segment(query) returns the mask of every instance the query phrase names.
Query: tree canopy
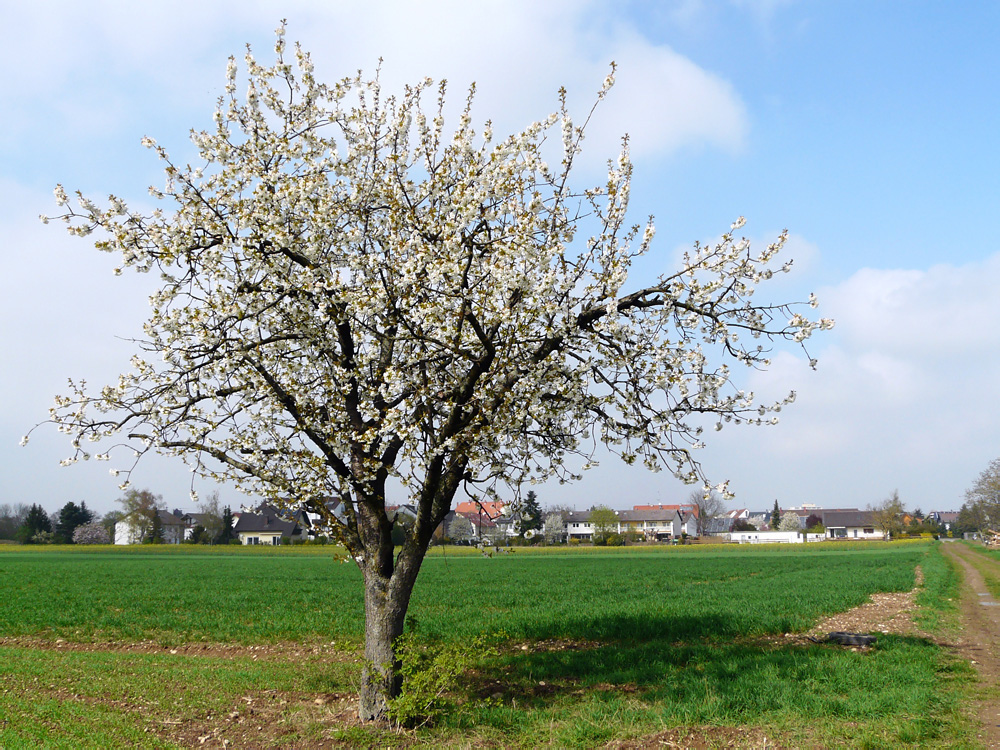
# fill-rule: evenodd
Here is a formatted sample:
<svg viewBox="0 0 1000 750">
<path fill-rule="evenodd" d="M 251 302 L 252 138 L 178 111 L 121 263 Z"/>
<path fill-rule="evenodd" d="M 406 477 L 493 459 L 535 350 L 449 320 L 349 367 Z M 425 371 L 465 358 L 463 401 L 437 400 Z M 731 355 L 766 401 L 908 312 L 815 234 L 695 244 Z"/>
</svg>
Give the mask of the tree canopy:
<svg viewBox="0 0 1000 750">
<path fill-rule="evenodd" d="M 111 537 L 108 531 L 101 522 L 91 521 L 77 526 L 74 530 L 72 540 L 76 544 L 111 544 Z"/>
<path fill-rule="evenodd" d="M 715 492 L 702 490 L 693 490 L 689 496 L 688 503 L 697 507 L 697 529 L 699 534 L 703 534 L 710 520 L 717 517 L 725 512 L 725 504 L 719 494 Z"/>
<path fill-rule="evenodd" d="M 163 498 L 146 489 L 141 490 L 129 488 L 118 501 L 122 507 L 122 514 L 119 520 L 129 525 L 134 542 L 144 541 L 153 530 L 157 517 L 157 512 L 163 503 Z"/>
<path fill-rule="evenodd" d="M 33 503 L 24 516 L 24 520 L 17 532 L 17 539 L 26 544 L 34 542 L 36 535 L 44 533 L 52 533 L 52 525 L 49 516 L 42 507 Z"/>
<path fill-rule="evenodd" d="M 78 506 L 72 501 L 67 503 L 60 509 L 57 523 L 54 530 L 58 543 L 74 543 L 74 533 L 77 527 L 91 522 L 94 518 L 93 512 L 88 509 L 84 501 Z"/>
<path fill-rule="evenodd" d="M 802 528 L 800 522 L 799 516 L 794 511 L 786 511 L 781 517 L 778 527 L 778 530 L 783 531 L 798 531 Z"/>
<path fill-rule="evenodd" d="M 1000 530 L 1000 458 L 992 460 L 976 479 L 965 494 L 965 500 L 960 511 L 960 519 L 963 526 L 980 530 Z"/>
<path fill-rule="evenodd" d="M 57 400 L 51 417 L 73 440 L 72 462 L 92 456 L 90 442 L 179 455 L 203 476 L 232 483 L 281 507 L 305 506 L 324 517 L 328 532 L 345 546 L 364 574 L 367 631 L 361 714 L 379 717 L 400 683 L 393 649 L 426 548 L 461 487 L 478 498 L 549 478 L 574 479 L 606 448 L 628 462 L 669 470 L 686 482 L 706 482 L 694 455 L 708 426 L 775 423 L 772 413 L 793 399 L 762 405 L 732 382 L 730 363 L 765 368 L 773 340 L 803 341 L 833 322 L 809 318 L 791 304 L 754 301 L 756 287 L 790 265 L 777 260 L 786 235 L 758 252 L 740 234 L 741 218 L 715 243 L 694 246 L 677 269 L 645 284 L 629 284 L 631 262 L 651 249 L 655 225 L 627 223 L 632 171 L 627 139 L 601 185 L 580 188 L 570 179 L 589 118 L 574 122 L 561 91 L 557 111 L 519 133 L 497 139 L 488 121 L 478 134 L 473 126 L 473 87 L 451 133 L 445 127 L 446 84 L 424 79 L 393 96 L 361 74 L 327 85 L 316 80 L 309 55 L 297 47 L 289 56 L 281 28 L 273 67 L 262 66 L 248 51 L 244 94 L 233 58 L 212 128 L 191 133 L 199 164 L 180 166 L 151 137 L 143 140 L 165 164 L 166 185 L 149 191 L 162 207 L 144 214 L 112 194 L 104 207 L 78 193 L 75 206 L 60 185 L 55 195 L 73 234 L 99 233 L 97 248 L 121 254 L 120 270 L 156 271 L 162 281 L 131 367 L 117 381 L 94 393 L 80 381 Z M 394 551 L 386 497 L 398 487 L 417 511 L 400 552 Z M 335 517 L 324 500 L 341 499 L 344 514 Z M 613 84 L 613 70 L 596 96 L 599 103 Z"/>
<path fill-rule="evenodd" d="M 886 538 L 895 538 L 902 534 L 905 528 L 903 517 L 905 509 L 899 497 L 898 490 L 894 490 L 890 495 L 879 503 L 869 507 L 876 525 L 882 531 Z"/>
<path fill-rule="evenodd" d="M 3 502 L 0 506 L 0 539 L 5 539 L 12 540 L 16 538 L 18 529 L 21 527 L 29 511 L 29 505 L 22 503 L 11 504 Z"/>
</svg>

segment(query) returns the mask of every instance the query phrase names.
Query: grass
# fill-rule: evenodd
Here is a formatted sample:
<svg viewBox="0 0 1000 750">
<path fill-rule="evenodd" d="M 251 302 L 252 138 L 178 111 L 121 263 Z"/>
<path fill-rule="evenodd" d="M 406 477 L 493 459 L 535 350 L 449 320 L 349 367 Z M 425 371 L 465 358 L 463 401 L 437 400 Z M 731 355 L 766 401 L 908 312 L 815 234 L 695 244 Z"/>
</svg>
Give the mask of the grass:
<svg viewBox="0 0 1000 750">
<path fill-rule="evenodd" d="M 959 566 L 939 552 L 926 554 L 921 563 L 925 581 L 917 593 L 916 602 L 919 608 L 915 615 L 915 622 L 924 630 L 933 633 L 951 633 L 957 630 L 960 621 L 959 594 L 962 577 Z"/>
<path fill-rule="evenodd" d="M 720 639 L 806 629 L 818 617 L 860 604 L 876 591 L 904 591 L 913 587 L 913 570 L 927 547 L 871 545 L 863 548 L 790 551 L 788 547 L 640 548 L 628 551 L 540 553 L 530 549 L 488 560 L 476 555 L 435 554 L 425 561 L 409 612 L 426 636 L 457 639 L 502 630 L 514 638 L 673 639 L 708 637 Z M 274 548 L 261 555 L 223 548 L 203 552 L 200 547 L 179 546 L 124 553 L 114 549 L 60 553 L 22 549 L 0 553 L 0 635 L 35 636 L 85 641 L 158 640 L 165 644 L 195 641 L 262 643 L 286 640 L 361 639 L 363 631 L 359 573 L 354 565 L 337 562 L 330 553 Z"/>
<path fill-rule="evenodd" d="M 382 728 L 349 726 L 314 714 L 310 695 L 353 692 L 359 673 L 354 657 L 362 632 L 359 574 L 353 566 L 334 562 L 330 549 L 197 549 L 0 550 L 0 635 L 78 641 L 232 642 L 246 644 L 336 641 L 347 653 L 338 659 L 260 660 L 107 651 L 66 653 L 9 646 L 0 650 L 0 748 L 81 746 L 100 736 L 99 746 L 185 746 L 198 738 L 179 735 L 173 727 L 201 727 L 209 716 L 229 715 L 246 696 L 263 701 L 271 690 L 285 696 L 280 734 L 265 735 L 279 747 L 320 740 L 354 746 L 387 746 L 399 744 L 587 747 L 694 727 L 707 734 L 751 727 L 785 743 L 885 748 L 902 744 L 975 747 L 974 734 L 961 708 L 974 674 L 930 641 L 909 637 L 883 637 L 869 652 L 789 642 L 782 634 L 809 628 L 819 617 L 860 604 L 873 592 L 909 590 L 919 563 L 926 577 L 919 595 L 921 625 L 939 631 L 954 622 L 958 577 L 934 544 L 852 545 L 526 550 L 488 560 L 466 552 L 436 552 L 426 560 L 410 609 L 420 639 L 458 643 L 478 633 L 502 634 L 500 656 L 479 660 L 452 693 L 456 707 L 434 726 L 398 735 Z"/>
<path fill-rule="evenodd" d="M 678 645 L 655 641 L 635 646 L 608 646 L 579 652 L 534 654 L 527 658 L 512 657 L 507 665 L 510 696 L 519 696 L 520 712 L 511 712 L 511 700 L 453 715 L 452 729 L 470 732 L 492 727 L 514 744 L 531 745 L 542 735 L 543 741 L 558 746 L 596 746 L 615 739 L 640 738 L 667 727 L 726 727 L 747 725 L 767 728 L 794 738 L 790 744 L 850 745 L 843 734 L 845 726 L 852 726 L 862 747 L 866 737 L 892 739 L 894 744 L 943 739 L 959 721 L 959 691 L 950 692 L 946 680 L 961 682 L 969 678 L 968 668 L 958 663 L 943 665 L 936 647 L 917 638 L 883 637 L 878 647 L 866 654 L 820 646 L 790 648 L 750 642 L 723 645 L 699 644 Z"/>
</svg>

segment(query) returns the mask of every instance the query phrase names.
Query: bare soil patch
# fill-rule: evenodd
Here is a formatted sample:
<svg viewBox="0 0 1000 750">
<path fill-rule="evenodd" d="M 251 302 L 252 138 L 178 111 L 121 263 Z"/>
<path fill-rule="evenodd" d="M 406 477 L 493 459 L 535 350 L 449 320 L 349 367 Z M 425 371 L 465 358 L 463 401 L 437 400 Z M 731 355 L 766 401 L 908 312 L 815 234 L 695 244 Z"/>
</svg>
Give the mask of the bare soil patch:
<svg viewBox="0 0 1000 750">
<path fill-rule="evenodd" d="M 70 641 L 60 638 L 55 640 L 33 637 L 0 637 L 0 646 L 71 652 L 117 652 L 143 654 L 176 655 L 215 658 L 251 660 L 270 659 L 290 660 L 308 657 L 318 657 L 328 661 L 357 661 L 359 657 L 355 648 L 350 647 L 346 650 L 335 642 L 310 644 L 294 643 L 281 643 L 253 645 L 196 642 L 173 645 L 167 645 L 151 640 L 135 642 L 82 642 Z"/>
<path fill-rule="evenodd" d="M 165 721 L 157 735 L 185 747 L 224 748 L 255 750 L 259 748 L 292 748 L 310 750 L 335 746 L 327 737 L 309 735 L 309 725 L 335 726 L 341 730 L 360 725 L 357 712 L 357 702 L 354 694 L 288 694 L 277 691 L 266 691 L 262 693 L 245 695 L 239 704 L 223 715 L 208 715 L 196 721 L 177 722 L 174 726 Z"/>
<path fill-rule="evenodd" d="M 757 728 L 729 727 L 699 727 L 669 730 L 638 740 L 619 742 L 606 746 L 610 750 L 644 750 L 648 748 L 674 748 L 686 750 L 715 750 L 725 748 L 755 748 L 759 750 L 777 750 L 790 747 L 775 742 L 766 732 Z"/>
<path fill-rule="evenodd" d="M 893 634 L 927 636 L 913 622 L 916 592 L 923 582 L 923 572 L 918 566 L 916 572 L 914 589 L 906 592 L 878 593 L 872 595 L 868 602 L 853 609 L 833 615 L 820 622 L 805 635 L 819 637 L 838 631 L 868 634 Z"/>
</svg>

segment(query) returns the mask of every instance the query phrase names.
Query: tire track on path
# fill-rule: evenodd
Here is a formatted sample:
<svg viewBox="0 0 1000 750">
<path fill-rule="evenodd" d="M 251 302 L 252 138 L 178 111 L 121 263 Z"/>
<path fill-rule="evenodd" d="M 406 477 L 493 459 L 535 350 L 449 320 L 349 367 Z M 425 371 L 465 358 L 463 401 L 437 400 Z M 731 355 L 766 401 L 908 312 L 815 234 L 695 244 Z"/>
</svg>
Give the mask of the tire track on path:
<svg viewBox="0 0 1000 750">
<path fill-rule="evenodd" d="M 1000 603 L 990 594 L 983 575 L 978 568 L 983 568 L 1000 580 L 1000 563 L 958 542 L 943 543 L 942 549 L 945 555 L 960 566 L 963 576 L 961 592 L 962 631 L 955 649 L 975 667 L 983 684 L 989 693 L 975 704 L 982 726 L 979 737 L 987 748 L 1000 748 L 1000 699 L 996 695 L 996 688 L 1000 682 Z"/>
</svg>

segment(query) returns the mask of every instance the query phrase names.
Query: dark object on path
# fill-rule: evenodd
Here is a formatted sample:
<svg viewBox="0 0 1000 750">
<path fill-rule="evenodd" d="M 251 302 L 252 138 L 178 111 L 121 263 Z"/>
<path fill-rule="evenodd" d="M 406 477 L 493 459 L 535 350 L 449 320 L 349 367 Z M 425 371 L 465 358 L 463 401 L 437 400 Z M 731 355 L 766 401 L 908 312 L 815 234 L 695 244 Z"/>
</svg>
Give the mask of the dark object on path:
<svg viewBox="0 0 1000 750">
<path fill-rule="evenodd" d="M 809 636 L 808 639 L 816 643 L 835 643 L 841 645 L 868 647 L 876 642 L 876 636 L 851 633 L 840 631 L 830 632 L 825 638 L 816 638 Z"/>
</svg>

